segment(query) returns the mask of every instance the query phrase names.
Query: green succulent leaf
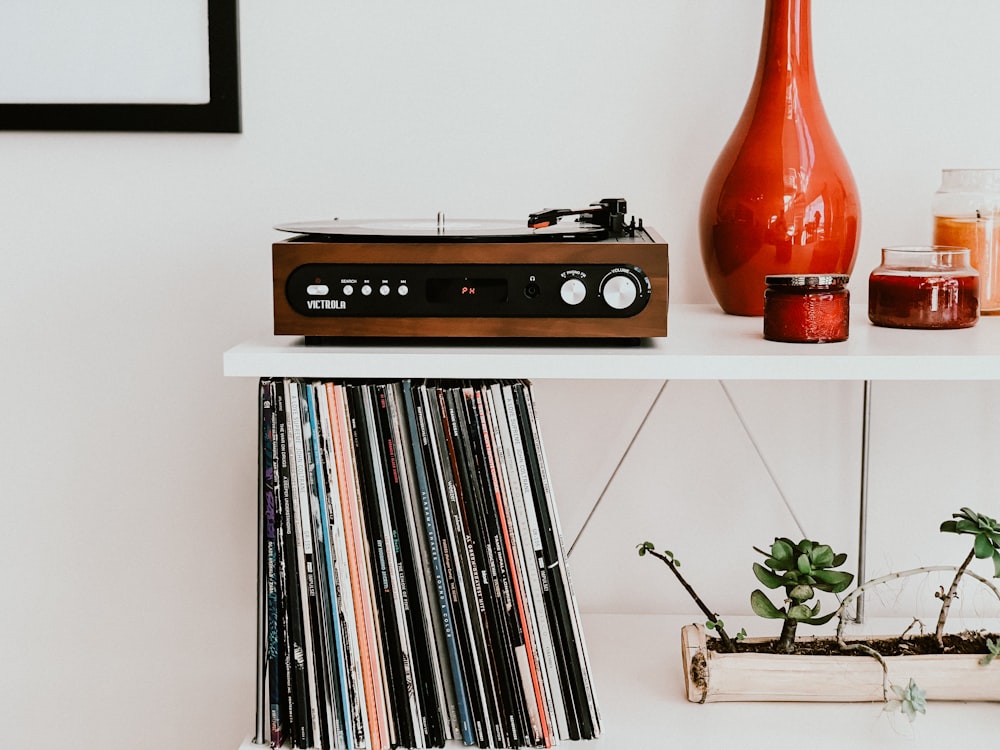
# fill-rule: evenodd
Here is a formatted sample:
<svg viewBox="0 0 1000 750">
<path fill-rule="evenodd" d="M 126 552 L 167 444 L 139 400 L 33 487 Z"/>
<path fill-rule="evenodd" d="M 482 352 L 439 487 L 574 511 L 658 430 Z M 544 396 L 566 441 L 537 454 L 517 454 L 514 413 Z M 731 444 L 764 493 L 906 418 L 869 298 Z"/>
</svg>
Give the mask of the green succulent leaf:
<svg viewBox="0 0 1000 750">
<path fill-rule="evenodd" d="M 827 623 L 836 615 L 836 611 L 832 611 L 825 615 L 817 617 L 812 617 L 802 621 L 803 623 L 815 626 L 819 626 Z"/>
<path fill-rule="evenodd" d="M 772 571 L 758 563 L 753 563 L 753 571 L 758 580 L 767 587 L 771 589 L 776 589 L 785 585 L 785 579 Z"/>
<path fill-rule="evenodd" d="M 809 552 L 809 557 L 814 568 L 828 568 L 834 565 L 834 554 L 832 548 L 827 545 L 818 545 Z"/>
<path fill-rule="evenodd" d="M 854 575 L 843 571 L 829 570 L 814 571 L 814 576 L 817 580 L 816 587 L 821 590 L 833 593 L 838 593 L 844 591 L 850 586 L 854 579 Z"/>
<path fill-rule="evenodd" d="M 798 572 L 805 574 L 809 574 L 812 570 L 812 566 L 809 559 L 808 554 L 802 554 L 797 557 L 796 564 Z"/>
<path fill-rule="evenodd" d="M 649 541 L 647 541 L 640 545 L 643 549 L 651 552 L 655 552 L 656 548 L 655 544 Z"/>
<path fill-rule="evenodd" d="M 994 546 L 990 539 L 985 534 L 976 534 L 974 541 L 975 556 L 980 559 L 985 559 L 991 557 L 995 551 Z"/>
<path fill-rule="evenodd" d="M 957 522 L 953 520 L 949 520 L 941 523 L 940 528 L 940 532 L 951 533 L 959 533 L 958 528 Z"/>
<path fill-rule="evenodd" d="M 767 562 L 769 566 L 777 570 L 778 569 L 790 570 L 793 566 L 794 554 L 794 548 L 790 540 L 783 538 L 776 538 L 771 547 L 771 557 Z"/>
<path fill-rule="evenodd" d="M 977 534 L 982 533 L 987 536 L 1000 532 L 1000 523 L 988 516 L 977 513 L 968 508 L 962 508 L 960 513 L 952 514 L 952 519 L 942 523 L 939 529 L 943 532 L 966 534 Z"/>
<path fill-rule="evenodd" d="M 789 607 L 787 615 L 787 619 L 792 619 L 798 621 L 809 621 L 814 616 L 814 612 L 812 608 L 805 604 L 796 604 Z"/>
<path fill-rule="evenodd" d="M 1000 524 L 997 520 L 983 514 L 977 513 L 968 508 L 962 508 L 962 514 L 969 518 L 969 520 L 978 524 L 981 529 L 985 530 L 1000 531 Z"/>
<path fill-rule="evenodd" d="M 763 592 L 758 589 L 752 592 L 751 597 L 751 607 L 755 614 L 763 618 L 770 619 L 788 619 L 783 609 L 778 609 L 768 598 Z"/>
<path fill-rule="evenodd" d="M 828 567 L 841 567 L 847 560 L 849 556 L 845 553 L 839 553 L 834 556 L 833 563 Z"/>
<path fill-rule="evenodd" d="M 992 559 L 994 566 L 994 578 L 1000 578 L 1000 551 L 995 551 L 992 557 Z"/>
<path fill-rule="evenodd" d="M 983 666 L 987 666 L 1000 655 L 1000 638 L 995 641 L 991 638 L 988 638 L 986 642 L 988 653 L 977 662 Z"/>
<path fill-rule="evenodd" d="M 797 603 L 805 602 L 812 598 L 815 594 L 813 587 L 805 584 L 799 584 L 788 591 L 788 598 Z"/>
</svg>

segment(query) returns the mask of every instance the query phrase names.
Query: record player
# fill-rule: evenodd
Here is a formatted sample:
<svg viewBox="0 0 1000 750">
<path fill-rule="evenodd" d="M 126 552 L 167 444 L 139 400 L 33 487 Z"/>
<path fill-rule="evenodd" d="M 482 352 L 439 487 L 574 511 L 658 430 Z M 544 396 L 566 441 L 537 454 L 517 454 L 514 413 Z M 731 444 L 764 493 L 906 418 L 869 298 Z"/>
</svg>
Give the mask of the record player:
<svg viewBox="0 0 1000 750">
<path fill-rule="evenodd" d="M 606 199 L 582 209 L 548 209 L 530 214 L 526 221 L 433 219 L 429 220 L 335 220 L 278 225 L 277 229 L 295 235 L 272 245 L 274 333 L 304 336 L 307 344 L 364 339 L 570 339 L 579 340 L 636 339 L 667 336 L 668 278 L 667 244 L 640 220 L 626 218 L 624 199 Z"/>
</svg>

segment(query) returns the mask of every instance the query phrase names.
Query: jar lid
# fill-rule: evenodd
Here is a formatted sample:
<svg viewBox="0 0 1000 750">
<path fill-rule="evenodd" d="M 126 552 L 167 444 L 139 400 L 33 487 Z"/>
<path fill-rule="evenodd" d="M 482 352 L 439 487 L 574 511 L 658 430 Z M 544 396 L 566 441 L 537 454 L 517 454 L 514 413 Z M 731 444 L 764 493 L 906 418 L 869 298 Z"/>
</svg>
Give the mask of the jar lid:
<svg viewBox="0 0 1000 750">
<path fill-rule="evenodd" d="M 849 274 L 811 274 L 807 275 L 793 274 L 776 274 L 765 276 L 765 283 L 769 286 L 805 288 L 826 287 L 842 287 L 849 282 Z"/>
</svg>

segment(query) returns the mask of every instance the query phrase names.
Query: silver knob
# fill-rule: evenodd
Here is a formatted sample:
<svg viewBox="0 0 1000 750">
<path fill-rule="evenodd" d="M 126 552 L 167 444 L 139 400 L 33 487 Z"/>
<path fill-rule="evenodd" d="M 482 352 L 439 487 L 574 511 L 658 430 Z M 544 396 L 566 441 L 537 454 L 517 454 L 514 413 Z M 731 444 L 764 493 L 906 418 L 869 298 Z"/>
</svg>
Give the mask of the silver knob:
<svg viewBox="0 0 1000 750">
<path fill-rule="evenodd" d="M 603 296 L 606 303 L 611 307 L 618 310 L 623 310 L 629 307 L 636 301 L 638 294 L 638 289 L 634 280 L 628 276 L 622 275 L 613 275 L 605 284 L 603 290 Z"/>
<path fill-rule="evenodd" d="M 570 305 L 578 305 L 586 298 L 586 287 L 583 282 L 576 278 L 572 278 L 563 282 L 560 289 L 560 295 L 563 301 Z"/>
</svg>

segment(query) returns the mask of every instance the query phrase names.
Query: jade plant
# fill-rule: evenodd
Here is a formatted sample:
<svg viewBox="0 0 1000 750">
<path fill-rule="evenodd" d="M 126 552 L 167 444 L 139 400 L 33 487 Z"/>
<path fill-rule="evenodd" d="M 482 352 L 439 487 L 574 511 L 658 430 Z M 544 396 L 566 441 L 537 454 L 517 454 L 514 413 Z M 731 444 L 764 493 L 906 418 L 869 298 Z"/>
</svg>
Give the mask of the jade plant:
<svg viewBox="0 0 1000 750">
<path fill-rule="evenodd" d="M 942 589 L 935 595 L 942 601 L 935 634 L 939 648 L 944 649 L 944 631 L 951 605 L 957 595 L 959 583 L 966 576 L 984 585 L 1000 599 L 1000 589 L 969 568 L 974 559 L 990 559 L 993 564 L 993 578 L 1000 578 L 1000 521 L 964 507 L 940 525 L 940 532 L 972 536 L 972 547 L 959 566 L 926 566 L 885 575 L 862 583 L 849 592 L 833 611 L 822 615 L 820 603 L 814 600 L 818 592 L 840 593 L 848 589 L 855 579 L 851 573 L 838 570 L 847 560 L 846 554 L 834 552 L 830 546 L 806 539 L 796 543 L 785 537 L 776 538 L 768 551 L 753 548 L 765 557 L 764 564 L 753 563 L 753 571 L 758 580 L 770 590 L 784 589 L 784 600 L 779 607 L 760 588 L 751 593 L 750 601 L 753 612 L 762 618 L 783 620 L 783 627 L 774 649 L 781 653 L 793 653 L 798 624 L 823 625 L 835 617 L 839 619 L 837 638 L 843 650 L 870 650 L 862 644 L 848 645 L 843 636 L 847 607 L 867 590 L 906 577 L 938 571 L 955 572 L 948 590 Z M 640 556 L 651 554 L 667 565 L 708 619 L 706 627 L 717 632 L 725 650 L 732 650 L 732 640 L 726 632 L 719 616 L 710 609 L 679 572 L 679 562 L 670 551 L 657 552 L 652 542 L 637 545 Z M 1000 645 L 989 643 L 990 654 L 982 662 L 988 664 L 1000 655 Z"/>
<path fill-rule="evenodd" d="M 955 573 L 947 592 L 943 587 L 934 595 L 942 601 L 934 636 L 940 649 L 944 651 L 944 630 L 952 602 L 957 596 L 959 582 L 964 577 L 969 577 L 989 589 L 1000 601 L 1000 589 L 986 578 L 969 569 L 973 559 L 992 559 L 994 578 L 1000 578 L 1000 524 L 995 519 L 975 512 L 968 508 L 962 508 L 959 513 L 952 514 L 952 518 L 940 524 L 940 532 L 973 535 L 973 546 L 960 565 L 946 565 L 924 566 L 899 572 L 893 572 L 867 581 L 853 589 L 842 601 L 836 614 L 841 620 L 836 634 L 841 646 L 845 650 L 867 650 L 862 646 L 848 646 L 843 636 L 847 608 L 865 591 L 903 578 L 935 572 Z M 997 656 L 997 646 L 988 646 L 993 657 Z M 991 662 L 991 658 L 982 660 L 985 665 Z"/>
<path fill-rule="evenodd" d="M 723 650 L 730 652 L 735 651 L 733 640 L 725 629 L 724 624 L 719 615 L 711 610 L 679 571 L 680 563 L 671 551 L 658 552 L 653 543 L 647 541 L 636 546 L 640 557 L 648 554 L 658 559 L 666 565 L 685 589 L 694 602 L 708 619 L 706 623 L 707 628 L 716 632 L 719 636 Z M 738 641 L 745 636 L 745 631 L 741 631 L 736 637 Z"/>
<path fill-rule="evenodd" d="M 776 537 L 768 551 L 753 548 L 766 559 L 753 564 L 754 575 L 767 589 L 783 591 L 783 600 L 777 605 L 759 588 L 750 595 L 751 609 L 759 617 L 783 620 L 781 634 L 771 647 L 778 653 L 794 653 L 796 649 L 796 632 L 799 624 L 822 625 L 836 617 L 838 621 L 835 641 L 842 652 L 861 652 L 877 660 L 883 667 L 886 710 L 901 711 L 910 721 L 926 711 L 926 692 L 911 679 L 905 687 L 889 684 L 887 664 L 881 653 L 863 640 L 846 641 L 844 631 L 848 609 L 865 591 L 903 578 L 935 572 L 954 573 L 948 590 L 943 587 L 934 595 L 942 601 L 935 636 L 939 650 L 945 651 L 944 631 L 951 605 L 957 597 L 961 578 L 967 577 L 985 586 L 1000 600 L 1000 588 L 985 577 L 971 570 L 970 565 L 976 559 L 991 559 L 993 566 L 993 579 L 1000 579 L 1000 521 L 964 507 L 940 525 L 940 532 L 973 537 L 971 548 L 959 566 L 932 565 L 891 573 L 860 583 L 845 595 L 834 610 L 823 614 L 818 599 L 818 592 L 838 594 L 847 590 L 855 580 L 852 574 L 838 569 L 847 561 L 847 555 L 833 551 L 830 546 L 806 539 L 796 542 L 784 537 Z M 679 562 L 670 551 L 658 552 L 651 542 L 638 545 L 639 556 L 652 555 L 667 565 L 708 619 L 705 627 L 716 632 L 721 650 L 735 651 L 734 642 L 746 637 L 743 631 L 734 639 L 728 635 L 718 614 L 712 611 L 679 572 Z M 1000 639 L 986 638 L 986 654 L 978 661 L 983 667 L 1000 660 Z"/>
<path fill-rule="evenodd" d="M 790 653 L 794 652 L 796 631 L 799 623 L 820 625 L 829 621 L 837 611 L 820 616 L 820 603 L 809 604 L 817 591 L 838 593 L 849 587 L 854 578 L 852 574 L 837 570 L 846 560 L 846 555 L 834 553 L 831 547 L 809 540 L 802 540 L 797 544 L 786 538 L 776 538 L 769 554 L 757 549 L 766 556 L 765 566 L 754 562 L 753 570 L 757 578 L 767 587 L 773 589 L 784 588 L 787 606 L 777 607 L 760 589 L 751 593 L 751 607 L 757 615 L 770 619 L 782 619 L 784 623 L 776 647 L 777 652 Z M 640 556 L 651 555 L 663 562 L 672 572 L 708 619 L 706 627 L 719 635 L 723 650 L 734 651 L 735 647 L 718 614 L 712 611 L 679 572 L 680 563 L 670 551 L 658 552 L 653 544 L 648 541 L 636 546 Z M 742 630 L 737 641 L 746 635 Z"/>
<path fill-rule="evenodd" d="M 963 507 L 959 513 L 952 514 L 952 518 L 942 523 L 940 527 L 941 532 L 973 535 L 973 543 L 972 548 L 961 565 L 956 569 L 956 573 L 947 592 L 940 592 L 937 596 L 943 600 L 935 634 L 939 646 L 943 648 L 944 630 L 950 606 L 956 595 L 959 582 L 974 558 L 983 559 L 991 558 L 994 566 L 994 578 L 1000 578 L 1000 524 L 994 519 Z"/>
<path fill-rule="evenodd" d="M 757 549 L 766 558 L 763 565 L 754 562 L 753 571 L 758 580 L 769 589 L 785 589 L 785 606 L 778 607 L 759 589 L 753 591 L 749 600 L 754 613 L 763 618 L 784 620 L 776 648 L 779 653 L 793 653 L 795 649 L 795 637 L 798 624 L 819 625 L 825 624 L 836 614 L 836 610 L 820 616 L 821 606 L 820 601 L 810 604 L 818 591 L 836 593 L 846 590 L 854 580 L 853 574 L 833 569 L 843 565 L 847 558 L 846 554 L 834 552 L 830 546 L 805 539 L 797 543 L 787 538 L 776 538 L 768 553 Z"/>
</svg>

